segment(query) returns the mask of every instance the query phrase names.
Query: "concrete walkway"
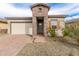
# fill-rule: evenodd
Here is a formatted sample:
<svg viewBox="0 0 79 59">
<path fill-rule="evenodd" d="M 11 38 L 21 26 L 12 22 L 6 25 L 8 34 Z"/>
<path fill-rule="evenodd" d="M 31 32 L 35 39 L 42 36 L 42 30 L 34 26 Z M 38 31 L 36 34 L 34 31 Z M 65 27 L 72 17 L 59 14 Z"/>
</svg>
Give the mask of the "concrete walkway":
<svg viewBox="0 0 79 59">
<path fill-rule="evenodd" d="M 29 43 L 33 43 L 33 40 L 32 37 L 26 35 L 4 35 L 0 37 L 0 56 L 14 56 L 14 55 L 17 55 L 17 54 L 25 45 Z M 35 41 L 34 42 L 46 42 L 46 40 L 43 37 L 38 37 L 39 39 L 35 39 Z M 40 39 L 40 40 L 39 40 Z"/>
<path fill-rule="evenodd" d="M 30 36 L 22 35 L 4 35 L 0 37 L 0 56 L 13 56 L 17 54 L 26 44 L 27 43 L 32 43 L 32 40 Z"/>
</svg>

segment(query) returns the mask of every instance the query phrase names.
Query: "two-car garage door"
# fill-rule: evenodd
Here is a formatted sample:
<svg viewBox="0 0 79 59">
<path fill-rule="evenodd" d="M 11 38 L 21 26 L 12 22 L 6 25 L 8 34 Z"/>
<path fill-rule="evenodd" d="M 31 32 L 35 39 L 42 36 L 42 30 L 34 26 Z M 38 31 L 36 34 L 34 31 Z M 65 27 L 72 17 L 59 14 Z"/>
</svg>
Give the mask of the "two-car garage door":
<svg viewBox="0 0 79 59">
<path fill-rule="evenodd" d="M 28 34 L 29 30 L 29 28 L 33 27 L 32 26 L 32 23 L 11 23 L 11 34 Z"/>
</svg>

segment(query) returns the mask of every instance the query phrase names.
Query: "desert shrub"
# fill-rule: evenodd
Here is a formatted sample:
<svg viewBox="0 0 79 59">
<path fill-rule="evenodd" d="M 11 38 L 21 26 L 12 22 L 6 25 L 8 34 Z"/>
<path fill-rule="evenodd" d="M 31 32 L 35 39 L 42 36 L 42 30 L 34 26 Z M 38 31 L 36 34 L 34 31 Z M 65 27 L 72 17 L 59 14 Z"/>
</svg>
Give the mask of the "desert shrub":
<svg viewBox="0 0 79 59">
<path fill-rule="evenodd" d="M 79 35 L 79 28 L 78 28 L 73 31 L 75 35 Z"/>
<path fill-rule="evenodd" d="M 75 34 L 72 32 L 70 32 L 68 36 L 70 37 L 74 37 Z"/>
<path fill-rule="evenodd" d="M 70 39 L 72 40 L 68 39 L 71 43 L 74 42 L 76 43 L 74 44 L 79 44 L 79 27 L 75 28 L 73 25 L 68 27 L 67 25 L 63 31 L 63 34 L 65 38 L 66 36 L 72 38 Z"/>
<path fill-rule="evenodd" d="M 77 41 L 79 44 L 79 28 L 73 28 L 71 25 L 70 27 L 66 27 L 63 32 L 65 37 L 66 36 L 67 36 L 72 38 L 76 40 L 74 41 Z"/>
<path fill-rule="evenodd" d="M 70 32 L 66 27 L 64 30 L 63 28 L 63 36 L 68 36 Z"/>
<path fill-rule="evenodd" d="M 53 29 L 50 29 L 49 33 L 50 31 L 50 36 L 53 37 L 55 37 L 55 29 L 51 28 Z"/>
<path fill-rule="evenodd" d="M 79 39 L 79 28 L 78 28 L 73 31 L 75 39 Z"/>
</svg>

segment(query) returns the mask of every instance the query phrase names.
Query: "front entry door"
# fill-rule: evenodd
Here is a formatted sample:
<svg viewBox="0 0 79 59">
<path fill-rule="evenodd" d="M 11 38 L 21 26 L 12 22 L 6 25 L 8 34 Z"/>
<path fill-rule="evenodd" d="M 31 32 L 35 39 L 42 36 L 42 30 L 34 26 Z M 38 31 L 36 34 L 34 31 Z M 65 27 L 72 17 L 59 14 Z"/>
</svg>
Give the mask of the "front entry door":
<svg viewBox="0 0 79 59">
<path fill-rule="evenodd" d="M 43 35 L 43 20 L 37 20 L 37 34 L 39 34 Z"/>
</svg>

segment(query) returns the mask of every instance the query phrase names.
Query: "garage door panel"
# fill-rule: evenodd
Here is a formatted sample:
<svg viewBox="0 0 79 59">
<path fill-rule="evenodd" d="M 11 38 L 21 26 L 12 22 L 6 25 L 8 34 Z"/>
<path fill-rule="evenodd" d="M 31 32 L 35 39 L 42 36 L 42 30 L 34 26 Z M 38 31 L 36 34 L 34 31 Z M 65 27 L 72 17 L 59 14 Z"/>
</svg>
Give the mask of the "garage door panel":
<svg viewBox="0 0 79 59">
<path fill-rule="evenodd" d="M 32 28 L 32 23 L 28 23 L 24 26 L 26 26 L 26 34 L 29 34 L 29 29 Z"/>
<path fill-rule="evenodd" d="M 12 34 L 26 34 L 25 29 L 25 23 L 12 23 L 11 26 L 12 27 L 11 30 Z"/>
</svg>

